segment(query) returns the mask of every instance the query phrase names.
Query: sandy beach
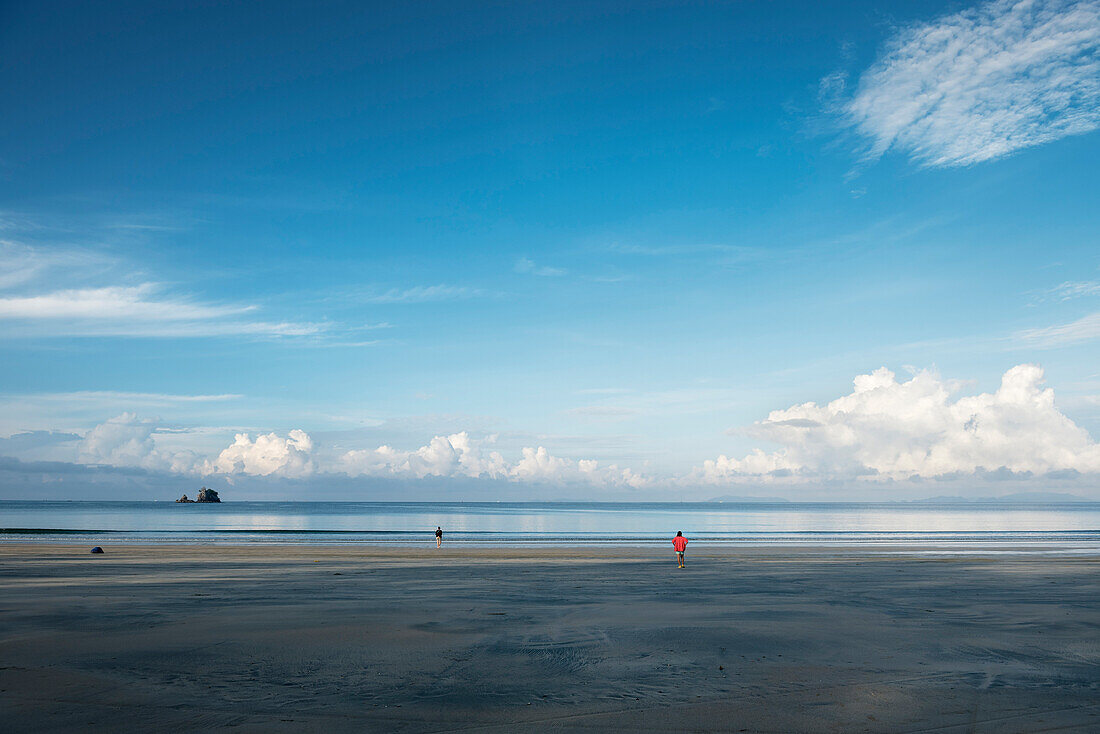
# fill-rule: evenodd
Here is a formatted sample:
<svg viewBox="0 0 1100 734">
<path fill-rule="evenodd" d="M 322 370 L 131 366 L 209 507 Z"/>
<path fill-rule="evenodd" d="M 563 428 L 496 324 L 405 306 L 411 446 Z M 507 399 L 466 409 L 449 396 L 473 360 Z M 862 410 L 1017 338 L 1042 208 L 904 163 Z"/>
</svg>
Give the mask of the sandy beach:
<svg viewBox="0 0 1100 734">
<path fill-rule="evenodd" d="M 944 557 L 838 548 L 689 548 L 687 569 L 677 570 L 671 548 L 467 548 L 107 546 L 105 556 L 92 556 L 84 546 L 0 545 L 0 716 L 5 731 L 410 731 L 747 731 L 1015 732 L 1100 730 L 1100 556 L 984 554 Z"/>
</svg>

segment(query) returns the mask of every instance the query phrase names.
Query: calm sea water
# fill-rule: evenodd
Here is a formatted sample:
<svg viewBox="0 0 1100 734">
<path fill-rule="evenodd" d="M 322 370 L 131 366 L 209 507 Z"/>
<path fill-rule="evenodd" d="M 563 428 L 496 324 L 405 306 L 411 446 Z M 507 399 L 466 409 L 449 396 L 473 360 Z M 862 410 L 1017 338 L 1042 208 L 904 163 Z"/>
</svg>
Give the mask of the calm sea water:
<svg viewBox="0 0 1100 734">
<path fill-rule="evenodd" d="M 167 543 L 432 544 L 435 526 L 443 526 L 446 543 L 539 544 L 545 543 L 664 544 L 678 529 L 698 543 L 868 544 L 872 545 L 929 544 L 957 547 L 1010 547 L 1091 552 L 1100 551 L 1100 503 L 1045 504 L 733 503 L 401 503 L 309 502 L 224 502 L 220 504 L 178 504 L 171 502 L 62 502 L 0 501 L 0 542 Z"/>
</svg>

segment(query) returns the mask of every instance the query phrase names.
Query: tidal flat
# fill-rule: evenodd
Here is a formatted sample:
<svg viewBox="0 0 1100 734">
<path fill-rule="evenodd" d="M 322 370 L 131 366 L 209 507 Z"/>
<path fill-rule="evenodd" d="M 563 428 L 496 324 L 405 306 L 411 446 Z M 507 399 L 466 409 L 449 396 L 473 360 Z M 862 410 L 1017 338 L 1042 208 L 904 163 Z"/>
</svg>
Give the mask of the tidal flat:
<svg viewBox="0 0 1100 734">
<path fill-rule="evenodd" d="M 670 547 L 526 548 L 488 547 L 401 548 L 280 546 L 106 545 L 102 557 L 70 544 L 0 544 L 0 722 L 11 732 L 96 731 L 511 731 L 978 732 L 1100 731 L 1100 554 L 923 553 L 921 548 L 889 549 L 755 546 L 689 547 L 687 569 L 678 570 Z"/>
</svg>

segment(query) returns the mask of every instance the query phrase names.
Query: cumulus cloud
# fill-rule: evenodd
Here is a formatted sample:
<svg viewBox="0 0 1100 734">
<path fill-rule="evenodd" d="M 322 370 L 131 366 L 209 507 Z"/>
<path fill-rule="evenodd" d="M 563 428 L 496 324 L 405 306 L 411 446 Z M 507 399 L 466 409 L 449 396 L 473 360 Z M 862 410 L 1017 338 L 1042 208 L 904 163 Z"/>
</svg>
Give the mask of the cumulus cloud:
<svg viewBox="0 0 1100 734">
<path fill-rule="evenodd" d="M 958 387 L 925 370 L 902 383 L 886 367 L 855 378 L 853 392 L 822 406 L 811 402 L 775 411 L 746 430 L 750 436 L 782 445 L 779 450 L 768 453 L 758 449 L 739 459 L 721 456 L 698 467 L 690 479 L 701 483 L 719 484 L 749 479 L 778 481 L 809 478 L 870 479 L 944 478 L 995 472 L 1022 476 L 1061 472 L 1100 473 L 1100 445 L 1056 407 L 1053 390 L 1043 387 L 1043 369 L 1026 363 L 1007 370 L 997 391 L 952 399 Z"/>
<path fill-rule="evenodd" d="M 257 435 L 255 441 L 246 433 L 237 434 L 232 444 L 223 450 L 213 459 L 202 459 L 194 452 L 186 449 L 170 450 L 157 445 L 157 434 L 173 433 L 156 419 L 141 418 L 133 413 L 124 413 L 90 429 L 80 442 L 78 448 L 79 463 L 125 467 L 139 467 L 150 470 L 192 475 L 241 474 L 260 476 L 303 477 L 314 473 L 315 464 L 311 455 L 314 447 L 311 437 L 302 430 L 291 430 L 285 438 L 274 433 Z"/>
<path fill-rule="evenodd" d="M 491 449 L 495 435 L 479 441 L 465 431 L 435 438 L 417 449 L 405 451 L 385 444 L 374 449 L 349 450 L 338 456 L 318 454 L 312 437 L 301 429 L 290 430 L 286 435 L 237 433 L 232 443 L 212 458 L 203 459 L 190 449 L 172 450 L 157 443 L 158 432 L 162 438 L 177 431 L 163 427 L 157 419 L 143 419 L 132 413 L 124 413 L 89 430 L 80 441 L 78 447 L 79 463 L 120 467 L 135 467 L 178 474 L 302 478 L 318 474 L 379 477 L 402 479 L 457 478 L 486 479 L 535 484 L 578 484 L 602 487 L 638 488 L 651 485 L 652 479 L 613 464 L 604 466 L 593 460 L 574 460 L 552 455 L 545 447 L 523 448 L 520 457 L 511 463 L 499 452 Z"/>
<path fill-rule="evenodd" d="M 153 434 L 158 430 L 158 421 L 151 419 L 143 419 L 132 413 L 124 413 L 94 427 L 85 434 L 78 447 L 79 462 L 86 464 L 99 464 L 120 467 L 135 467 L 179 473 L 193 472 L 197 464 L 195 454 L 186 451 L 168 452 L 158 450 Z"/>
<path fill-rule="evenodd" d="M 155 449 L 152 434 L 155 428 L 155 422 L 148 420 L 142 420 L 132 413 L 124 413 L 91 429 L 85 436 L 80 445 L 79 452 L 80 459 L 85 463 L 126 464 L 138 464 Z"/>
<path fill-rule="evenodd" d="M 341 469 L 352 476 L 410 476 L 420 478 L 429 476 L 444 477 L 450 476 L 485 477 L 497 478 L 506 475 L 504 460 L 499 453 L 493 451 L 483 456 L 479 442 L 472 441 L 466 431 L 447 436 L 436 436 L 428 444 L 413 451 L 400 451 L 386 445 L 373 449 L 349 451 L 342 456 L 340 462 Z"/>
<path fill-rule="evenodd" d="M 966 166 L 1100 127 L 1100 0 L 999 0 L 902 30 L 888 44 L 880 59 L 861 76 L 854 96 L 843 104 L 842 112 L 852 126 L 870 140 L 873 158 L 895 148 L 925 166 Z"/>
<path fill-rule="evenodd" d="M 577 483 L 601 486 L 613 486 L 620 485 L 638 488 L 649 485 L 649 478 L 635 473 L 630 469 L 621 469 L 616 465 L 601 467 L 597 461 L 584 459 L 575 461 L 553 456 L 542 446 L 535 448 L 522 448 L 522 458 L 511 468 L 510 477 L 520 481 L 539 481 L 549 483 Z"/>
<path fill-rule="evenodd" d="M 498 451 L 484 451 L 481 442 L 471 438 L 466 431 L 447 436 L 436 436 L 428 444 L 413 451 L 400 451 L 385 445 L 373 450 L 355 450 L 345 453 L 340 459 L 340 468 L 351 476 L 458 477 L 502 479 L 520 482 L 553 483 L 579 483 L 606 486 L 642 487 L 649 480 L 627 469 L 620 469 L 614 465 L 602 467 L 594 460 L 573 460 L 551 455 L 545 447 L 523 448 L 520 459 L 514 463 L 508 463 Z"/>
<path fill-rule="evenodd" d="M 314 473 L 315 465 L 311 455 L 314 447 L 311 437 L 303 430 L 293 429 L 284 438 L 274 433 L 257 435 L 254 442 L 248 433 L 237 434 L 233 444 L 223 450 L 213 462 L 206 462 L 202 473 L 243 474 L 265 476 L 303 477 Z"/>
</svg>

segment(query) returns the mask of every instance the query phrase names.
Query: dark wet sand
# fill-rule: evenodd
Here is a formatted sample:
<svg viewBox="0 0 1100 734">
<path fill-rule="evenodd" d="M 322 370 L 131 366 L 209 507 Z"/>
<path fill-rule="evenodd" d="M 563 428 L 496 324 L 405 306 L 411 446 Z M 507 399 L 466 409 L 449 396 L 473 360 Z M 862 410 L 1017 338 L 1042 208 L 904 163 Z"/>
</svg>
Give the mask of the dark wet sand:
<svg viewBox="0 0 1100 734">
<path fill-rule="evenodd" d="M 274 547 L 108 547 L 104 557 L 73 547 L 0 545 L 0 731 L 413 731 L 802 731 L 971 732 L 1100 731 L 1100 557 L 1000 556 L 933 558 L 829 548 L 689 548 L 688 569 L 677 571 L 671 549 L 414 549 Z"/>
</svg>

